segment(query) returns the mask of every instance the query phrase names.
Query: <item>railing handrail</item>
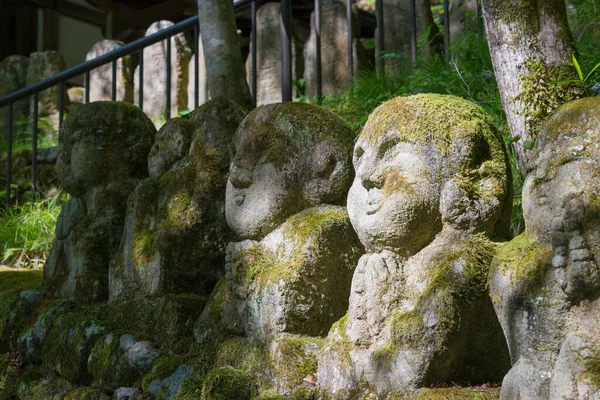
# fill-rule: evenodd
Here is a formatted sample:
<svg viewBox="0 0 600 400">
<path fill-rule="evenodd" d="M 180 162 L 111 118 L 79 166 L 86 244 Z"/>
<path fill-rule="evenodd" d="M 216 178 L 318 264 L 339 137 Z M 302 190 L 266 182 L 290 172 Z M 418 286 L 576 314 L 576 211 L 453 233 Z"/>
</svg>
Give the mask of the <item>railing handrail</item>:
<svg viewBox="0 0 600 400">
<path fill-rule="evenodd" d="M 198 16 L 196 15 L 156 33 L 136 40 L 117 49 L 95 58 L 72 67 L 52 76 L 25 87 L 0 98 L 0 108 L 47 89 L 62 83 L 119 59 L 123 57 L 128 56 L 142 49 L 184 32 L 198 24 Z M 250 4 L 251 0 L 234 0 L 234 6 L 237 12 L 242 7 Z"/>
</svg>

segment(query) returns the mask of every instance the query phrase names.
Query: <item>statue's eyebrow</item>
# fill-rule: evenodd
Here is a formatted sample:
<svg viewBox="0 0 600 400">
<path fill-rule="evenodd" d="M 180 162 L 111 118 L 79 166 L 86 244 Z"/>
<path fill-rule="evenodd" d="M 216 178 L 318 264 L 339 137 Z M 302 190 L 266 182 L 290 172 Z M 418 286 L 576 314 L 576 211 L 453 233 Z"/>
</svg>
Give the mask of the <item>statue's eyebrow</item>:
<svg viewBox="0 0 600 400">
<path fill-rule="evenodd" d="M 402 141 L 401 138 L 397 137 L 392 137 L 384 140 L 378 147 L 378 153 L 379 157 L 384 157 L 387 152 L 393 148 Z"/>
</svg>

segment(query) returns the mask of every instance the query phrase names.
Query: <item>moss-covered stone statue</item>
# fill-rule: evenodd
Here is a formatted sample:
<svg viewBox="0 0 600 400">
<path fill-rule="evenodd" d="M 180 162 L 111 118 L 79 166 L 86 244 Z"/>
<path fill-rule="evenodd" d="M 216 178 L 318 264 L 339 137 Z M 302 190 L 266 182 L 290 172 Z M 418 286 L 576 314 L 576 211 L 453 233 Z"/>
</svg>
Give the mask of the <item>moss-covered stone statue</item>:
<svg viewBox="0 0 600 400">
<path fill-rule="evenodd" d="M 149 176 L 146 162 L 156 131 L 151 122 L 140 109 L 130 104 L 117 102 L 97 102 L 75 107 L 66 119 L 60 132 L 59 151 L 57 165 L 59 178 L 63 187 L 72 197 L 63 207 L 57 222 L 56 238 L 44 270 L 43 289 L 60 297 L 74 299 L 82 303 L 100 301 L 108 299 L 108 275 L 109 263 L 117 249 L 122 232 L 127 198 L 141 180 Z"/>
<path fill-rule="evenodd" d="M 532 158 L 534 170 L 526 177 L 523 190 L 523 205 L 526 232 L 505 245 L 494 260 L 490 283 L 491 295 L 508 343 L 513 367 L 504 379 L 501 395 L 501 399 L 586 399 L 600 396 L 600 275 L 600 137 L 600 98 L 587 98 L 562 105 L 546 123 L 537 141 Z"/>
<path fill-rule="evenodd" d="M 383 398 L 391 393 L 406 393 L 418 388 L 442 383 L 499 381 L 508 367 L 508 354 L 502 333 L 486 290 L 487 272 L 497 246 L 489 238 L 503 238 L 508 227 L 511 207 L 510 175 L 502 142 L 489 116 L 478 106 L 456 97 L 440 95 L 419 95 L 389 100 L 371 114 L 354 148 L 355 179 L 348 196 L 348 210 L 352 224 L 368 253 L 361 257 L 353 277 L 348 314 L 337 322 L 330 332 L 319 360 L 319 386 L 334 398 L 365 398 L 370 395 Z"/>
<path fill-rule="evenodd" d="M 122 240 L 110 270 L 110 300 L 121 300 L 139 297 L 187 293 L 208 296 L 219 278 L 224 275 L 225 248 L 232 236 L 225 220 L 225 189 L 230 159 L 229 150 L 234 133 L 247 112 L 233 102 L 221 97 L 211 100 L 185 117 L 170 119 L 157 134 L 157 139 L 148 158 L 149 178 L 142 182 L 129 199 Z"/>
<path fill-rule="evenodd" d="M 348 125 L 330 112 L 319 106 L 301 103 L 282 103 L 263 106 L 251 112 L 238 128 L 233 145 L 233 155 L 226 195 L 226 215 L 228 224 L 241 240 L 229 243 L 227 250 L 226 278 L 216 288 L 197 327 L 197 334 L 201 340 L 208 340 L 220 332 L 229 331 L 269 344 L 274 362 L 297 372 L 275 372 L 276 387 L 300 385 L 308 372 L 316 373 L 315 353 L 319 350 L 318 341 L 306 337 L 325 336 L 332 324 L 347 311 L 352 274 L 362 249 L 343 206 L 353 175 L 351 160 L 353 134 Z M 302 370 L 301 365 L 314 365 L 309 371 Z"/>
</svg>

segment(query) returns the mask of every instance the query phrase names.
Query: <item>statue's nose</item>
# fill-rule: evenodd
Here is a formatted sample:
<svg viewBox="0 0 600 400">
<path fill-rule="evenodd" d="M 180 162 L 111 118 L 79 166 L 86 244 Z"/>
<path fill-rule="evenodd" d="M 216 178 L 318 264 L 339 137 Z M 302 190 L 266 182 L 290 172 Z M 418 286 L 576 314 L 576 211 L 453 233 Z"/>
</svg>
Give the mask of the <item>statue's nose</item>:
<svg viewBox="0 0 600 400">
<path fill-rule="evenodd" d="M 380 174 L 376 173 L 368 175 L 362 179 L 362 184 L 364 188 L 368 191 L 372 189 L 382 189 L 384 185 L 385 181 L 384 177 Z"/>
<path fill-rule="evenodd" d="M 245 188 L 249 187 L 252 183 L 252 176 L 251 171 L 241 167 L 234 164 L 231 169 L 230 174 L 230 180 L 233 186 L 237 188 Z"/>
</svg>

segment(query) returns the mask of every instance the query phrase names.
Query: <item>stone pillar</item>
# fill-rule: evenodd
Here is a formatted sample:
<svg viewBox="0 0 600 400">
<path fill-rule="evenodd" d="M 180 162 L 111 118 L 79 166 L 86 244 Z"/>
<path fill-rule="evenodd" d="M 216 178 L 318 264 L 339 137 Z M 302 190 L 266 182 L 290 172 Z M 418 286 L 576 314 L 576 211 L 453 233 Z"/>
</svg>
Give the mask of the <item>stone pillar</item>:
<svg viewBox="0 0 600 400">
<path fill-rule="evenodd" d="M 477 0 L 456 0 L 452 2 L 450 9 L 450 40 L 453 41 L 463 30 L 468 28 L 475 29 L 477 28 Z"/>
<path fill-rule="evenodd" d="M 346 6 L 337 0 L 321 0 L 321 49 L 323 94 L 333 94 L 349 83 L 347 45 L 347 31 Z M 306 84 L 306 93 L 309 98 L 315 97 L 317 93 L 316 35 L 315 14 L 311 14 L 311 30 L 309 38 L 305 46 L 304 53 L 305 64 L 304 77 Z M 360 31 L 358 19 L 354 17 L 352 26 L 354 41 L 353 51 L 354 63 L 354 75 L 357 76 L 359 70 L 366 67 L 366 54 L 363 46 L 358 39 Z"/>
<path fill-rule="evenodd" d="M 144 49 L 143 100 L 143 109 L 153 122 L 157 125 L 161 125 L 166 107 L 166 66 L 167 44 L 166 40 L 150 46 Z M 188 107 L 188 96 L 187 91 L 189 79 L 189 62 L 191 51 L 189 44 L 182 33 L 171 38 L 171 103 L 170 112 L 172 117 Z M 146 37 L 174 25 L 171 21 L 159 21 L 152 24 L 146 32 Z M 135 72 L 134 83 L 135 81 L 134 98 L 135 104 L 139 104 L 139 66 Z"/>
<path fill-rule="evenodd" d="M 412 56 L 411 41 L 410 0 L 385 0 L 383 9 L 384 21 L 384 53 L 396 53 L 399 57 L 390 57 L 386 58 L 385 65 L 388 69 L 403 60 L 410 61 Z M 433 22 L 433 17 L 429 5 L 429 1 L 422 1 L 416 1 L 416 8 L 417 40 L 419 41 L 426 31 L 427 27 L 431 27 L 427 41 L 423 48 L 416 51 L 422 51 L 425 56 L 431 55 L 432 51 L 432 46 L 431 41 L 438 37 L 439 31 L 437 27 Z M 376 47 L 376 60 L 380 57 L 381 50 Z"/>
<path fill-rule="evenodd" d="M 198 107 L 208 101 L 210 97 L 209 96 L 206 66 L 201 37 L 198 38 L 198 50 L 197 54 L 199 55 L 199 72 L 198 76 L 199 80 L 198 84 L 199 98 Z M 187 91 L 188 96 L 187 109 L 192 110 L 196 109 L 195 102 L 195 78 L 196 74 L 195 69 L 195 59 L 196 55 L 192 54 L 188 67 L 189 73 L 189 79 Z"/>
<path fill-rule="evenodd" d="M 112 100 L 112 62 L 93 70 L 90 74 L 90 87 L 85 89 L 89 90 L 89 98 L 91 102 L 96 101 L 108 101 Z M 121 101 L 133 102 L 133 94 L 132 69 L 131 57 L 127 56 L 117 60 L 117 89 L 116 100 Z M 91 60 L 124 46 L 123 42 L 112 40 L 103 40 L 94 44 L 86 56 L 86 61 Z"/>
<path fill-rule="evenodd" d="M 282 63 L 280 31 L 280 16 L 281 10 L 280 3 L 267 3 L 258 9 L 257 16 L 257 106 L 265 104 L 276 103 L 282 101 Z M 297 80 L 302 78 L 302 68 L 298 68 L 299 60 L 302 65 L 302 46 L 294 37 L 292 50 L 293 63 L 292 77 Z M 247 77 L 249 85 L 251 85 L 252 79 L 252 45 L 250 42 L 250 53 L 246 62 Z"/>
<path fill-rule="evenodd" d="M 5 58 L 0 64 L 0 98 L 26 86 L 26 78 L 29 61 L 27 57 L 15 55 Z M 13 104 L 13 127 L 16 126 L 16 122 L 22 116 L 26 116 L 29 108 L 29 103 L 28 99 L 23 99 Z M 9 108 L 8 106 L 0 108 L 0 141 L 4 140 L 8 126 L 8 116 Z"/>
<path fill-rule="evenodd" d="M 27 85 L 30 85 L 43 79 L 48 78 L 64 70 L 65 68 L 65 62 L 63 56 L 59 53 L 55 51 L 46 51 L 44 52 L 35 52 L 30 55 L 30 61 L 27 72 Z M 45 117 L 49 118 L 51 127 L 56 131 L 58 130 L 59 109 L 60 101 L 60 86 L 57 85 L 40 93 L 38 103 L 38 117 Z M 69 105 L 67 94 L 65 89 L 65 99 L 64 103 L 65 107 Z M 54 136 L 53 132 L 49 132 L 50 136 Z M 29 110 L 33 113 L 33 107 Z"/>
</svg>

